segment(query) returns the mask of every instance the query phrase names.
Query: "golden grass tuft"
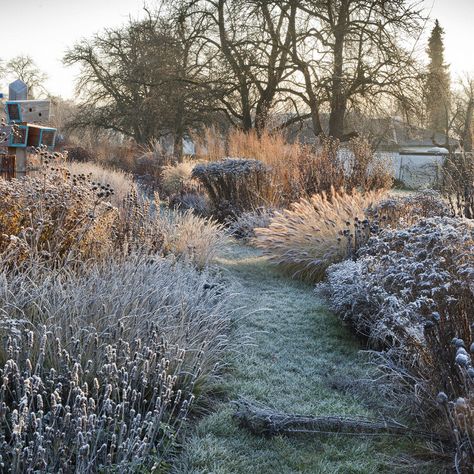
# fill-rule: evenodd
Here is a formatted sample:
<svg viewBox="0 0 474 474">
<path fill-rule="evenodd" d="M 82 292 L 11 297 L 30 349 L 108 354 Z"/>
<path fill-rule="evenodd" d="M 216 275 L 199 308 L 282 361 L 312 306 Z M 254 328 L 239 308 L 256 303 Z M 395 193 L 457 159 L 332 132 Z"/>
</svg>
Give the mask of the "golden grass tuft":
<svg viewBox="0 0 474 474">
<path fill-rule="evenodd" d="M 199 183 L 191 177 L 193 169 L 197 163 L 196 161 L 186 160 L 182 162 L 172 165 L 168 165 L 164 166 L 161 175 L 161 189 L 165 195 L 170 195 L 178 193 L 182 191 L 190 191 L 199 187 Z"/>
<path fill-rule="evenodd" d="M 255 228 L 256 237 L 253 241 L 254 245 L 263 250 L 272 262 L 295 277 L 310 281 L 319 281 L 323 279 L 327 268 L 332 264 L 348 257 L 352 251 L 353 243 L 357 236 L 351 233 L 351 227 L 356 220 L 364 221 L 366 209 L 382 198 L 384 192 L 376 191 L 368 193 L 337 191 L 333 188 L 329 194 L 324 192 L 313 196 L 309 199 L 303 199 L 291 205 L 290 209 L 279 212 L 272 218 L 269 228 Z"/>
</svg>

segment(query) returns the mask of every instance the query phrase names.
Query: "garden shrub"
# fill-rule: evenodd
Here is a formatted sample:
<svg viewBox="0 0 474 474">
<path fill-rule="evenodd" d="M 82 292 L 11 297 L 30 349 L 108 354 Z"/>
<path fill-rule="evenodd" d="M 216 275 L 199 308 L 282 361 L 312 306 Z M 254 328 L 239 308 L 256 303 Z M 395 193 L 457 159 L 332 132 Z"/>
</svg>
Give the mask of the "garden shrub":
<svg viewBox="0 0 474 474">
<path fill-rule="evenodd" d="M 91 150 L 86 148 L 82 146 L 68 146 L 63 149 L 68 154 L 68 159 L 72 162 L 87 163 L 85 162 L 91 163 L 96 162 L 97 158 Z"/>
<path fill-rule="evenodd" d="M 21 180 L 0 180 L 0 193 L 2 197 L 0 204 L 0 254 L 3 260 L 10 260 L 18 264 L 34 255 L 54 263 L 60 260 L 71 260 L 78 257 L 82 258 L 99 257 L 111 251 L 109 237 L 117 214 L 116 210 L 107 200 L 114 193 L 110 186 L 89 182 L 87 175 L 71 175 L 68 171 L 47 173 L 44 177 L 28 177 Z"/>
<path fill-rule="evenodd" d="M 381 192 L 372 192 L 364 194 L 356 191 L 349 193 L 332 189 L 330 194 L 323 193 L 314 195 L 310 200 L 303 199 L 293 204 L 290 209 L 277 212 L 272 219 L 268 228 L 256 228 L 254 244 L 270 257 L 270 261 L 291 274 L 292 276 L 312 281 L 318 281 L 324 278 L 326 269 L 333 263 L 343 260 L 352 255 L 361 243 L 365 241 L 370 233 L 370 224 L 365 218 L 366 210 L 382 198 Z"/>
<path fill-rule="evenodd" d="M 129 257 L 125 260 L 82 265 L 77 271 L 46 272 L 41 262 L 31 263 L 27 272 L 12 273 L 6 269 L 0 270 L 0 392 L 0 463 L 4 472 L 135 472 L 139 469 L 164 469 L 179 442 L 179 434 L 190 410 L 198 408 L 212 389 L 213 380 L 222 372 L 224 355 L 229 343 L 227 337 L 230 319 L 231 291 L 220 279 L 206 271 L 198 272 L 191 266 L 157 257 Z"/>
<path fill-rule="evenodd" d="M 227 158 L 220 161 L 200 164 L 194 168 L 192 177 L 198 179 L 209 195 L 213 214 L 221 221 L 239 216 L 243 212 L 253 210 L 267 203 L 270 195 L 270 188 L 269 169 L 261 162 L 256 160 L 231 158 Z"/>
<path fill-rule="evenodd" d="M 169 199 L 169 207 L 176 210 L 181 211 L 191 210 L 195 215 L 203 217 L 210 216 L 210 209 L 209 200 L 206 194 L 199 192 L 193 191 L 189 192 L 185 191 L 180 192 L 172 195 Z"/>
<path fill-rule="evenodd" d="M 347 145 L 343 145 L 337 140 L 324 137 L 318 147 L 304 150 L 298 162 L 302 196 L 310 196 L 314 194 L 323 192 L 330 193 L 332 188 L 348 190 L 356 189 L 363 192 L 391 189 L 393 182 L 393 173 L 388 162 L 377 155 L 365 138 L 354 138 Z"/>
<path fill-rule="evenodd" d="M 470 358 L 462 342 L 473 340 L 474 306 L 473 282 L 474 270 L 474 223 L 467 218 L 434 217 L 422 220 L 410 227 L 384 230 L 370 239 L 366 247 L 359 251 L 359 259 L 355 262 L 350 261 L 337 264 L 328 269 L 328 282 L 325 286 L 332 308 L 359 332 L 368 338 L 371 347 L 383 350 L 384 367 L 396 374 L 406 387 L 411 387 L 417 408 L 421 408 L 426 420 L 432 422 L 443 435 L 449 435 L 464 459 L 474 461 L 474 451 L 469 441 L 469 425 L 460 430 L 446 418 L 430 417 L 435 409 L 438 392 L 445 393 L 446 401 L 461 398 L 468 400 L 472 389 L 471 382 L 459 368 L 469 368 Z"/>
<path fill-rule="evenodd" d="M 275 215 L 275 210 L 264 207 L 253 211 L 245 212 L 239 216 L 234 220 L 229 220 L 227 228 L 227 232 L 234 237 L 248 242 L 256 236 L 255 229 L 260 228 L 267 228 L 270 224 L 272 219 Z"/>
<path fill-rule="evenodd" d="M 120 185 L 122 195 L 129 185 L 130 189 L 123 199 L 114 201 L 117 206 L 110 204 L 116 194 L 111 185 L 94 181 L 88 166 L 82 173 L 76 174 L 63 167 L 49 156 L 41 175 L 13 181 L 0 180 L 0 192 L 3 198 L 0 204 L 0 257 L 18 267 L 29 259 L 39 258 L 52 265 L 63 265 L 92 258 L 96 260 L 114 254 L 118 257 L 134 253 L 151 254 L 175 252 L 176 257 L 195 258 L 198 265 L 209 261 L 209 255 L 214 254 L 222 243 L 225 236 L 220 226 L 210 220 L 202 220 L 188 213 L 177 215 L 172 226 L 173 215 L 159 213 L 160 205 L 157 195 L 154 201 L 144 197 L 126 177 L 119 174 L 117 179 L 111 179 Z M 164 242 L 174 242 L 174 244 L 164 247 Z M 101 173 L 93 169 L 96 177 Z M 199 247 L 199 253 L 194 252 Z"/>
<path fill-rule="evenodd" d="M 169 207 L 182 211 L 191 210 L 198 216 L 206 216 L 210 215 L 209 200 L 199 181 L 191 176 L 196 163 L 192 161 L 186 161 L 173 165 L 166 165 L 163 169 L 159 186 L 160 192 L 160 196 L 168 198 Z"/>
<path fill-rule="evenodd" d="M 441 186 L 442 193 L 449 202 L 453 214 L 459 216 L 474 219 L 474 155 L 471 153 L 452 153 L 444 160 L 442 171 L 443 176 Z"/>
<path fill-rule="evenodd" d="M 394 227 L 409 226 L 414 224 L 423 218 L 438 217 L 448 217 L 452 215 L 447 202 L 438 191 L 428 189 L 421 191 L 402 197 L 390 197 L 382 200 L 368 211 L 368 216 L 371 221 L 375 222 L 381 227 Z"/>
</svg>

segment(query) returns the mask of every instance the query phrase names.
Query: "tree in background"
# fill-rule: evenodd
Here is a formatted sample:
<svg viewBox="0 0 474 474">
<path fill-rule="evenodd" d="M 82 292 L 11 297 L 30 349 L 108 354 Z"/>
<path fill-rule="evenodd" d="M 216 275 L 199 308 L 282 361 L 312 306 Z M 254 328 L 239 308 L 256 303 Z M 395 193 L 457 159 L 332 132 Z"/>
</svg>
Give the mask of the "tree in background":
<svg viewBox="0 0 474 474">
<path fill-rule="evenodd" d="M 465 152 L 472 152 L 473 148 L 473 142 L 472 135 L 473 131 L 474 103 L 474 80 L 469 74 L 457 81 L 451 93 L 451 102 L 448 131 L 449 135 L 458 138 Z"/>
<path fill-rule="evenodd" d="M 30 98 L 34 99 L 43 96 L 49 95 L 44 85 L 47 78 L 47 75 L 39 68 L 31 57 L 27 55 L 19 55 L 9 60 L 6 64 L 4 69 L 7 76 L 8 76 L 13 80 L 19 79 L 27 84 Z"/>
<path fill-rule="evenodd" d="M 428 67 L 426 85 L 426 104 L 428 124 L 429 128 L 435 132 L 447 134 L 450 127 L 449 125 L 450 119 L 451 85 L 449 70 L 449 66 L 445 64 L 443 39 L 444 35 L 444 31 L 437 19 L 429 40 L 427 53 L 428 52 L 430 62 Z"/>
<path fill-rule="evenodd" d="M 413 84 L 422 79 L 410 46 L 417 39 L 421 30 L 421 12 L 411 0 L 337 0 L 331 1 L 309 0 L 177 0 L 194 22 L 207 20 L 208 27 L 200 41 L 219 51 L 227 89 L 220 99 L 223 108 L 234 123 L 244 130 L 254 129 L 258 132 L 270 124 L 270 117 L 280 116 L 282 127 L 310 118 L 315 136 L 327 135 L 342 139 L 353 137 L 353 130 L 346 130 L 345 118 L 351 108 L 373 112 L 387 106 L 390 97 L 407 106 L 413 97 Z"/>
<path fill-rule="evenodd" d="M 77 112 L 69 126 L 77 128 L 89 128 L 112 131 L 133 139 L 140 144 L 148 144 L 164 136 L 173 135 L 176 156 L 180 157 L 182 153 L 182 139 L 190 130 L 206 122 L 214 109 L 212 105 L 212 91 L 200 61 L 210 61 L 203 51 L 199 50 L 196 38 L 200 33 L 199 25 L 191 25 L 180 19 L 148 12 L 148 17 L 141 21 L 132 21 L 122 28 L 106 30 L 89 41 L 82 41 L 68 51 L 64 59 L 65 65 L 80 64 L 82 68 L 77 86 L 78 95 L 82 99 Z"/>
<path fill-rule="evenodd" d="M 148 13 L 148 19 L 132 22 L 123 28 L 105 31 L 88 42 L 81 42 L 68 51 L 64 62 L 83 66 L 77 87 L 82 103 L 74 126 L 88 126 L 115 131 L 143 144 L 167 134 L 173 134 L 176 154 L 180 155 L 180 142 L 189 131 L 211 121 L 227 122 L 245 131 L 282 128 L 311 119 L 315 137 L 326 135 L 345 140 L 357 132 L 348 128 L 347 115 L 354 111 L 372 117 L 387 113 L 394 101 L 409 107 L 421 78 L 411 47 L 421 31 L 421 14 L 414 0 L 333 0 L 163 0 L 158 12 Z"/>
<path fill-rule="evenodd" d="M 422 14 L 416 2 L 404 0 L 337 0 L 331 1 L 309 0 L 290 0 L 296 19 L 291 23 L 292 35 L 292 59 L 304 79 L 295 89 L 303 91 L 303 99 L 310 111 L 315 135 L 323 133 L 339 139 L 350 138 L 355 130 L 347 130 L 346 123 L 347 114 L 351 110 L 374 117 L 390 108 L 390 102 L 394 100 L 407 109 L 412 106 L 420 76 L 417 70 L 411 47 L 420 34 Z M 325 112 L 328 116 L 328 124 L 325 130 L 321 116 Z"/>
</svg>

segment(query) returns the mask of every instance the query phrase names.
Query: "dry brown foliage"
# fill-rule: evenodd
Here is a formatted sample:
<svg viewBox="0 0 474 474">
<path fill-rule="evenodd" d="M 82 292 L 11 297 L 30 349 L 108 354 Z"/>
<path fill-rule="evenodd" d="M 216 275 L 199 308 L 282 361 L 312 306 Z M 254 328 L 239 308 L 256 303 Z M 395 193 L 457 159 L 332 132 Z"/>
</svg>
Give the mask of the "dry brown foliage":
<svg viewBox="0 0 474 474">
<path fill-rule="evenodd" d="M 322 192 L 331 193 L 331 188 L 351 190 L 357 188 L 366 191 L 380 189 L 388 189 L 393 184 L 392 171 L 388 163 L 378 158 L 366 139 L 354 139 L 345 147 L 337 141 L 323 138 L 317 146 L 304 145 L 298 142 L 289 143 L 283 132 L 273 132 L 265 131 L 258 135 L 254 132 L 245 132 L 235 129 L 231 130 L 227 136 L 220 135 L 215 129 L 205 129 L 197 142 L 196 151 L 198 158 L 213 161 L 220 159 L 224 156 L 231 156 L 259 160 L 271 169 L 271 186 L 272 194 L 269 199 L 272 206 L 284 207 L 303 197 L 307 198 Z"/>
</svg>

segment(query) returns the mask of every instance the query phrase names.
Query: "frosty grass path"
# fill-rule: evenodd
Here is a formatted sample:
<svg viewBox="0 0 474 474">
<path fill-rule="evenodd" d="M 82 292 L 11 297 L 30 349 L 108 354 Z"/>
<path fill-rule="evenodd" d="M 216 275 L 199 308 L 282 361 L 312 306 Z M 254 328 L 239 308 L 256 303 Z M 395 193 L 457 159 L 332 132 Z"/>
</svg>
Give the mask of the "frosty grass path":
<svg viewBox="0 0 474 474">
<path fill-rule="evenodd" d="M 253 436 L 236 425 L 232 418 L 233 408 L 231 401 L 241 397 L 256 401 L 279 411 L 309 415 L 346 415 L 377 416 L 376 409 L 370 409 L 370 402 L 353 394 L 357 386 L 364 393 L 365 354 L 359 353 L 360 344 L 335 316 L 331 315 L 309 285 L 293 281 L 277 273 L 256 250 L 231 243 L 219 260 L 219 265 L 237 281 L 242 298 L 241 304 L 248 308 L 236 324 L 237 335 L 250 334 L 254 337 L 252 346 L 244 347 L 231 360 L 232 369 L 225 379 L 226 397 L 215 408 L 214 412 L 200 420 L 191 439 L 187 441 L 174 473 L 238 473 L 253 474 L 320 473 L 365 473 L 396 472 L 395 465 L 403 472 L 410 472 L 410 463 L 400 466 L 400 458 L 407 460 L 414 441 L 386 437 L 368 438 L 340 435 L 276 437 L 271 439 Z"/>
</svg>

